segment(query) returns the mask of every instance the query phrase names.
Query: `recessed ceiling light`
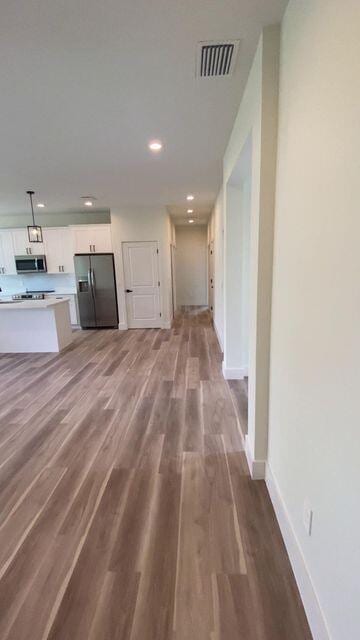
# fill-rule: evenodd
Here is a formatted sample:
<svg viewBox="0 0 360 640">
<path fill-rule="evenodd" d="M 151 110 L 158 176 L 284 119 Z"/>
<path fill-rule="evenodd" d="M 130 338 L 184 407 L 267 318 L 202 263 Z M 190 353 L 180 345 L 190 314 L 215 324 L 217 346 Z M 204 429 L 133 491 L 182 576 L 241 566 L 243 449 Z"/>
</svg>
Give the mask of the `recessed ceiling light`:
<svg viewBox="0 0 360 640">
<path fill-rule="evenodd" d="M 158 140 L 154 140 L 149 142 L 148 146 L 151 151 L 156 152 L 160 151 L 162 148 L 162 143 Z"/>
<path fill-rule="evenodd" d="M 97 199 L 96 197 L 87 195 L 88 196 L 81 196 L 82 201 L 83 199 L 83 204 L 88 207 L 91 207 Z"/>
<path fill-rule="evenodd" d="M 194 196 L 192 194 L 188 194 L 186 199 L 189 201 L 190 201 L 194 200 Z"/>
<path fill-rule="evenodd" d="M 188 214 L 192 214 L 193 213 L 193 209 L 188 209 L 187 212 Z"/>
<path fill-rule="evenodd" d="M 194 221 L 193 219 L 189 219 L 189 221 L 187 221 L 191 224 L 195 222 Z"/>
<path fill-rule="evenodd" d="M 39 203 L 38 202 L 37 207 L 42 208 L 46 207 L 45 206 L 45 204 L 43 203 Z"/>
</svg>

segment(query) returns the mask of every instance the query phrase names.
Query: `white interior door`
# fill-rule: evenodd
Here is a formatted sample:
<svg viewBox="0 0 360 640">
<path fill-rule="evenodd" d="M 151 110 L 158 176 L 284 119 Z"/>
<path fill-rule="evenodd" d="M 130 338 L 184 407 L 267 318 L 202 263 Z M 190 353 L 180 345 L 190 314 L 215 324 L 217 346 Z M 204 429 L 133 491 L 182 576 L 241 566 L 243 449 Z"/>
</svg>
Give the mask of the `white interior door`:
<svg viewBox="0 0 360 640">
<path fill-rule="evenodd" d="M 157 242 L 147 242 L 123 242 L 123 252 L 125 283 L 125 290 L 128 326 L 130 328 L 154 328 L 161 326 L 160 303 L 160 287 L 158 263 Z"/>
</svg>

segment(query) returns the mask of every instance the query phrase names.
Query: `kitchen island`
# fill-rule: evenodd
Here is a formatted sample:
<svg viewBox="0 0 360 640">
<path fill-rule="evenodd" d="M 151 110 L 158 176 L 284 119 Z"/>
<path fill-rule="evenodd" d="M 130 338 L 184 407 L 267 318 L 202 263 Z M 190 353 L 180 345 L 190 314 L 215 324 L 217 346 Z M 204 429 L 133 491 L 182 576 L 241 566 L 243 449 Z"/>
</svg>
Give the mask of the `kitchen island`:
<svg viewBox="0 0 360 640">
<path fill-rule="evenodd" d="M 71 343 L 73 336 L 70 321 L 69 298 L 60 299 L 29 300 L 17 301 L 0 301 L 0 353 L 58 352 L 62 350 Z"/>
</svg>

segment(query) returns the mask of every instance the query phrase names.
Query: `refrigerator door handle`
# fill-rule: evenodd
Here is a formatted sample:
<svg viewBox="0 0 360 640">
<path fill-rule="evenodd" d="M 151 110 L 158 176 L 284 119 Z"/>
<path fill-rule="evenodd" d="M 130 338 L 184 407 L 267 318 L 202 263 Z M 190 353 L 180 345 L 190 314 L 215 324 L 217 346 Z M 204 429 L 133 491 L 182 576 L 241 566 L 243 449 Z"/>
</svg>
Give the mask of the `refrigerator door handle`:
<svg viewBox="0 0 360 640">
<path fill-rule="evenodd" d="M 88 269 L 87 277 L 89 289 L 92 291 L 92 285 L 91 272 L 91 268 Z"/>
<path fill-rule="evenodd" d="M 91 283 L 94 297 L 96 295 L 96 291 L 95 276 L 94 271 L 91 267 L 90 271 Z"/>
</svg>

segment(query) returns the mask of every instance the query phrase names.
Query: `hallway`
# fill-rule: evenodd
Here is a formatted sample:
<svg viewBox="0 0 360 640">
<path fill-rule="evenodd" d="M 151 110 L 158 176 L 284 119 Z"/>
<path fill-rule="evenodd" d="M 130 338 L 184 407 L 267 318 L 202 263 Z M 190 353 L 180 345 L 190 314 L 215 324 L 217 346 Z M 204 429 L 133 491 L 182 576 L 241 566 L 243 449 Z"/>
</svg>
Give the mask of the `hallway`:
<svg viewBox="0 0 360 640">
<path fill-rule="evenodd" d="M 186 309 L 176 317 L 171 330 L 150 330 L 78 332 L 74 344 L 60 355 L 5 355 L 0 358 L 0 635 L 2 640 L 311 640 L 311 635 L 264 481 L 250 480 L 231 393 L 221 374 L 221 355 L 208 311 Z"/>
</svg>

